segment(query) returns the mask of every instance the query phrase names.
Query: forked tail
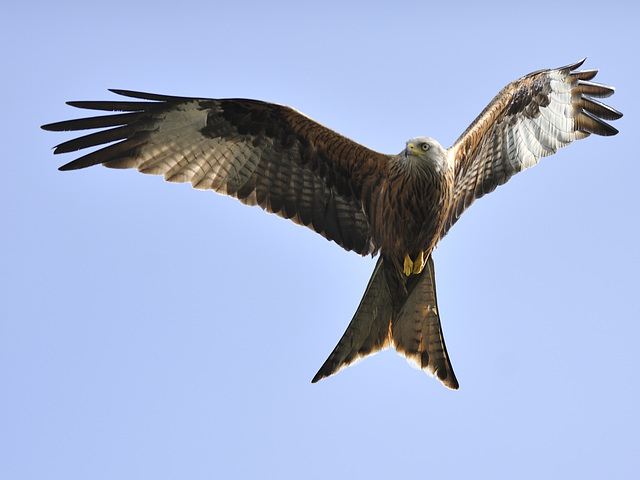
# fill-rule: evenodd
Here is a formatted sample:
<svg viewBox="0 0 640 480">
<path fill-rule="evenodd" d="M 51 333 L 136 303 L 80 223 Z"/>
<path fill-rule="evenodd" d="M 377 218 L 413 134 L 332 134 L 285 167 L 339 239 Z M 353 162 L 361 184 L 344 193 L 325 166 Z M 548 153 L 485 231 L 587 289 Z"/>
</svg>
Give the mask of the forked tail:
<svg viewBox="0 0 640 480">
<path fill-rule="evenodd" d="M 313 379 L 313 383 L 336 373 L 341 369 L 361 358 L 392 346 L 411 363 L 439 379 L 447 388 L 455 389 L 459 386 L 451 365 L 442 334 L 437 303 L 433 260 L 430 255 L 426 267 L 421 274 L 410 276 L 405 285 L 400 285 L 393 281 L 390 289 L 382 256 L 378 261 L 357 311 L 339 342 Z"/>
</svg>

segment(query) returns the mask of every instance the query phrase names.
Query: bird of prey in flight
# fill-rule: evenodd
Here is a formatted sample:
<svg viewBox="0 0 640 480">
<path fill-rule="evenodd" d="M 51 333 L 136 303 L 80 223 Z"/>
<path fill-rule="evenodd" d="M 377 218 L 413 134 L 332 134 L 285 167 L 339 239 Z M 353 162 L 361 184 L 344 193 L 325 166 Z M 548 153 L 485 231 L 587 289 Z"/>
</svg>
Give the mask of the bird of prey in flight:
<svg viewBox="0 0 640 480">
<path fill-rule="evenodd" d="M 70 171 L 100 164 L 112 168 L 134 168 L 143 173 L 158 175 L 171 182 L 189 182 L 195 188 L 228 195 L 309 228 L 347 250 L 362 255 L 380 255 L 359 306 L 341 339 L 312 381 L 329 376 L 358 359 L 390 346 L 452 390 L 459 387 L 445 346 L 437 303 L 432 251 L 470 204 L 517 174 L 572 142 L 593 134 L 609 136 L 619 132 L 605 121 L 619 119 L 623 114 L 596 99 L 611 96 L 615 89 L 592 81 L 598 70 L 577 70 L 585 60 L 564 67 L 533 72 L 505 86 L 448 150 L 430 137 L 411 138 L 398 154 L 380 154 L 322 125 L 291 107 L 249 99 L 217 99 L 178 97 L 121 90 L 111 91 L 134 100 L 67 102 L 77 108 L 118 113 L 53 123 L 41 128 L 52 131 L 100 130 L 57 145 L 56 154 L 103 146 L 59 168 Z"/>
</svg>

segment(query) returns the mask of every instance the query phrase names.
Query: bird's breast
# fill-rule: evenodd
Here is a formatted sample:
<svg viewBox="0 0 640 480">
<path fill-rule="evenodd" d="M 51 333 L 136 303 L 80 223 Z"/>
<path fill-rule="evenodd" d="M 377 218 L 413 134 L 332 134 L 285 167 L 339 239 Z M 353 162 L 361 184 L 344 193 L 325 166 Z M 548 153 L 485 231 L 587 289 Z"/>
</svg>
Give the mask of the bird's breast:
<svg viewBox="0 0 640 480">
<path fill-rule="evenodd" d="M 393 257 L 401 261 L 407 253 L 413 257 L 420 252 L 430 253 L 435 246 L 446 217 L 446 210 L 451 194 L 451 188 L 446 177 L 434 173 L 429 175 L 397 175 L 381 186 L 372 194 L 369 215 L 375 238 L 383 254 Z"/>
</svg>

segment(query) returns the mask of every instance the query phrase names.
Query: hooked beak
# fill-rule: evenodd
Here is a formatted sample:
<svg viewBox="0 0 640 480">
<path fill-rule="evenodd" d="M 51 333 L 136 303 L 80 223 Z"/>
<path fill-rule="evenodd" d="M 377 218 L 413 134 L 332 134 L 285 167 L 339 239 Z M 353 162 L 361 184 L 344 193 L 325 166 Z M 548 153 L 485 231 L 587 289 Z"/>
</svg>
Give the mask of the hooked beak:
<svg viewBox="0 0 640 480">
<path fill-rule="evenodd" d="M 418 154 L 423 155 L 426 153 L 416 148 L 415 144 L 412 142 L 408 142 L 406 145 L 406 151 L 407 155 L 416 155 Z"/>
</svg>

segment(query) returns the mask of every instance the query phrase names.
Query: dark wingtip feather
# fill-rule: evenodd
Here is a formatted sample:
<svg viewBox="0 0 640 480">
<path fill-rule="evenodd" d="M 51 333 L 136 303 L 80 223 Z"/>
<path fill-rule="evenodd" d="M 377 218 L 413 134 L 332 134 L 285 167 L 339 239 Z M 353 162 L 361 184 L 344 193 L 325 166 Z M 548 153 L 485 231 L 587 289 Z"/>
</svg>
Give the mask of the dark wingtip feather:
<svg viewBox="0 0 640 480">
<path fill-rule="evenodd" d="M 66 171 L 77 170 L 89 167 L 97 164 L 100 162 L 93 162 L 87 159 L 90 154 L 84 156 L 69 162 L 57 168 L 60 171 Z"/>
<path fill-rule="evenodd" d="M 592 98 L 587 97 L 583 95 L 579 102 L 580 107 L 589 112 L 604 120 L 617 120 L 623 116 L 623 114 L 617 110 L 607 105 Z"/>
<path fill-rule="evenodd" d="M 56 122 L 48 124 L 47 124 L 40 126 L 40 128 L 46 131 L 64 131 L 64 129 L 60 127 L 60 125 L 65 122 Z"/>
<path fill-rule="evenodd" d="M 59 167 L 58 170 L 59 171 L 67 171 L 80 169 L 85 167 L 79 166 L 74 166 L 75 160 L 74 162 L 70 162 L 66 164 Z"/>
<path fill-rule="evenodd" d="M 587 57 L 584 57 L 584 58 L 578 61 L 568 65 L 561 67 L 560 67 L 556 70 L 564 71 L 562 72 L 567 72 L 575 70 L 584 64 L 584 63 L 587 59 Z"/>
<path fill-rule="evenodd" d="M 154 104 L 147 102 L 119 101 L 70 101 L 66 104 L 77 108 L 94 110 L 107 111 L 130 112 L 140 112 L 148 109 Z"/>
<path fill-rule="evenodd" d="M 135 157 L 139 146 L 145 143 L 148 139 L 148 135 L 137 135 L 137 136 L 117 142 L 87 154 L 79 158 L 60 167 L 59 170 L 64 171 L 81 169 L 100 164 L 105 164 L 119 160 L 123 158 Z"/>
<path fill-rule="evenodd" d="M 177 101 L 192 100 L 192 97 L 185 97 L 155 94 L 143 92 L 121 89 L 107 89 L 111 92 L 126 97 L 146 100 L 166 102 L 171 101 Z"/>
<path fill-rule="evenodd" d="M 575 88 L 575 91 L 580 94 L 598 98 L 605 98 L 609 97 L 615 93 L 615 88 L 611 86 L 606 85 L 594 82 L 579 80 Z"/>
<path fill-rule="evenodd" d="M 54 154 L 67 153 L 80 150 L 86 148 L 93 147 L 120 140 L 124 140 L 135 133 L 135 127 L 128 125 L 123 126 L 100 131 L 73 139 L 60 144 L 54 149 Z"/>
<path fill-rule="evenodd" d="M 585 133 L 594 134 L 604 136 L 613 136 L 620 132 L 615 128 L 587 110 L 583 110 L 575 120 L 576 122 L 577 130 L 581 131 Z"/>
<path fill-rule="evenodd" d="M 40 128 L 50 131 L 75 131 L 111 127 L 115 127 L 130 124 L 139 120 L 145 114 L 142 112 L 130 112 L 128 113 L 121 113 L 113 115 L 105 115 L 93 117 L 89 117 L 64 121 L 44 125 Z"/>
</svg>

